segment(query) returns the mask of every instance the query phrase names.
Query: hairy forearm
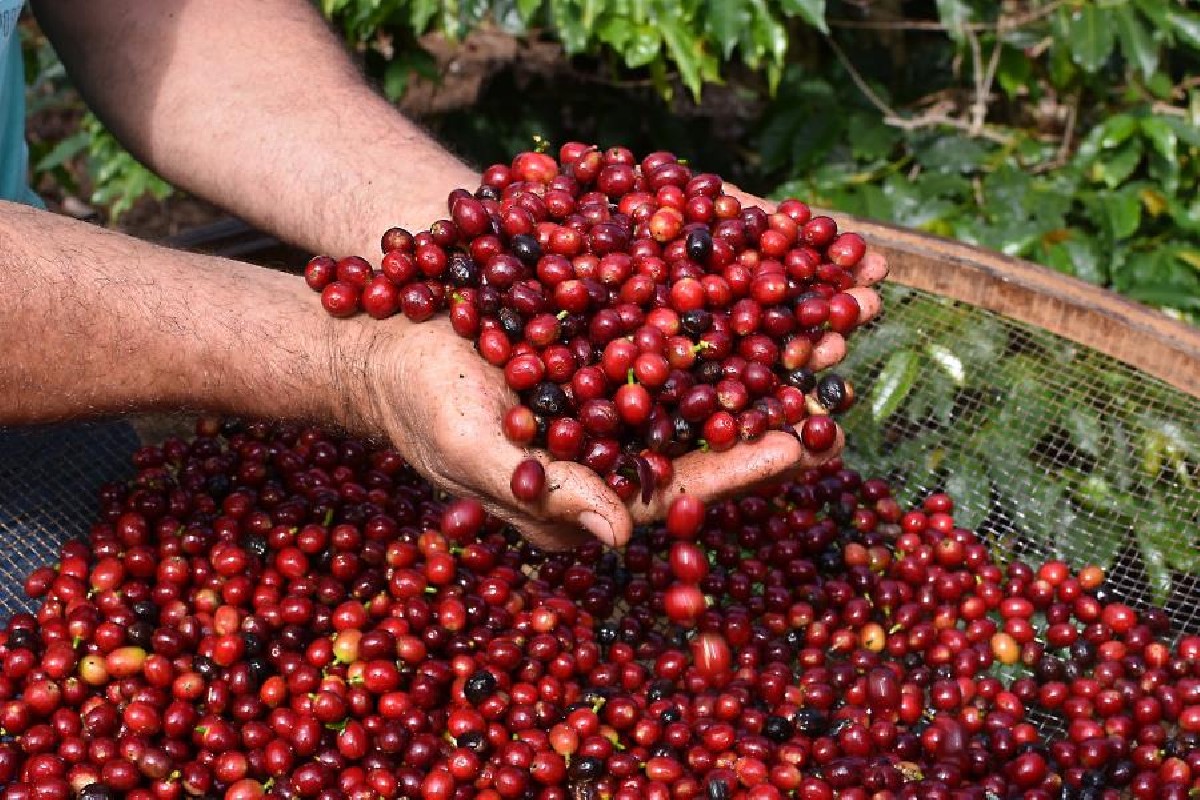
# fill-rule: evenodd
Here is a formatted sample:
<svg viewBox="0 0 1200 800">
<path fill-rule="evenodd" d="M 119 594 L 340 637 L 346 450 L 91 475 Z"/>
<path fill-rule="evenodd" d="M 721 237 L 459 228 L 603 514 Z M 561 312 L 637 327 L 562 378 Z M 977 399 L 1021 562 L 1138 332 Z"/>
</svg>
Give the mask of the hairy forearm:
<svg viewBox="0 0 1200 800">
<path fill-rule="evenodd" d="M 354 427 L 346 398 L 354 394 L 355 358 L 365 364 L 367 340 L 356 323 L 336 324 L 326 316 L 299 278 L 237 262 L 171 251 L 84 224 L 9 203 L 0 203 L 0 250 L 7 287 L 0 300 L 0 424 L 15 424 L 154 409 L 200 409 L 266 418 L 304 419 Z"/>
<path fill-rule="evenodd" d="M 363 81 L 336 38 L 307 0 L 112 0 L 103 3 L 47 0 L 33 3 L 39 19 L 88 102 L 130 150 L 171 181 L 296 244 L 321 253 L 377 255 L 378 236 L 390 225 L 424 226 L 445 213 L 445 197 L 453 187 L 472 184 L 476 175 L 376 95 Z"/>
</svg>

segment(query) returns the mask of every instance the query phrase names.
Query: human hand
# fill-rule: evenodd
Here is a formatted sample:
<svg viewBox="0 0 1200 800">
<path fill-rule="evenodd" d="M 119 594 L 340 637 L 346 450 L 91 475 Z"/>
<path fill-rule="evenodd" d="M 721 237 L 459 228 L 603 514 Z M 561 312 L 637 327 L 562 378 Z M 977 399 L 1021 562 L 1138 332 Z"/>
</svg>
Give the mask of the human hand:
<svg viewBox="0 0 1200 800">
<path fill-rule="evenodd" d="M 544 549 L 559 550 L 578 545 L 589 532 L 609 545 L 622 546 L 632 534 L 633 526 L 661 519 L 674 495 L 687 492 L 708 501 L 783 477 L 790 471 L 823 463 L 839 454 L 844 443 L 840 435 L 831 450 L 818 454 L 807 451 L 793 435 L 775 430 L 753 444 L 741 443 L 722 453 L 694 451 L 674 461 L 674 481 L 644 505 L 636 500 L 627 507 L 595 472 L 578 463 L 552 460 L 545 452 L 517 447 L 502 434 L 501 418 L 518 400 L 505 383 L 502 371 L 480 358 L 469 341 L 455 334 L 444 317 L 416 325 L 399 318 L 370 326 L 369 339 L 355 361 L 366 366 L 350 399 L 365 412 L 359 423 L 364 429 L 385 433 L 416 470 L 451 495 L 477 497 L 492 514 L 516 526 L 531 542 Z M 533 455 L 546 466 L 547 492 L 537 504 L 522 503 L 511 496 L 510 477 L 517 464 Z M 813 364 L 824 368 L 834 351 L 827 349 Z"/>
</svg>

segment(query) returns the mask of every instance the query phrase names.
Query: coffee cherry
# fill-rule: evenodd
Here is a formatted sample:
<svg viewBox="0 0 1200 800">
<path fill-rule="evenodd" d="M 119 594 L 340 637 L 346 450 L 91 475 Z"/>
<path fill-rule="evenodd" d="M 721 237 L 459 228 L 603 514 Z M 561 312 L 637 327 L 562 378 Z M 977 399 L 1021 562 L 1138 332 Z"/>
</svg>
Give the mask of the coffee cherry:
<svg viewBox="0 0 1200 800">
<path fill-rule="evenodd" d="M 535 459 L 525 459 L 513 471 L 510 487 L 514 497 L 524 502 L 535 502 L 540 498 L 545 489 L 546 476 L 544 468 L 540 462 Z"/>
<path fill-rule="evenodd" d="M 681 494 L 672 500 L 667 512 L 665 523 L 666 529 L 671 537 L 681 540 L 692 540 L 697 536 L 705 518 L 706 510 L 704 504 L 693 495 Z"/>
<path fill-rule="evenodd" d="M 353 316 L 359 311 L 360 294 L 358 289 L 349 283 L 341 281 L 333 281 L 325 286 L 321 293 L 321 304 L 329 314 L 335 317 L 342 318 Z"/>
<path fill-rule="evenodd" d="M 316 292 L 320 292 L 327 286 L 336 279 L 336 262 L 328 256 L 314 256 L 306 265 L 304 273 L 306 284 Z"/>
<path fill-rule="evenodd" d="M 814 416 L 806 419 L 801 426 L 800 439 L 805 448 L 815 453 L 822 453 L 833 447 L 837 436 L 837 426 L 830 416 Z"/>
<path fill-rule="evenodd" d="M 840 376 L 832 373 L 822 376 L 817 383 L 816 390 L 816 396 L 821 405 L 831 414 L 845 411 L 853 404 L 854 398 L 853 387 Z"/>
</svg>

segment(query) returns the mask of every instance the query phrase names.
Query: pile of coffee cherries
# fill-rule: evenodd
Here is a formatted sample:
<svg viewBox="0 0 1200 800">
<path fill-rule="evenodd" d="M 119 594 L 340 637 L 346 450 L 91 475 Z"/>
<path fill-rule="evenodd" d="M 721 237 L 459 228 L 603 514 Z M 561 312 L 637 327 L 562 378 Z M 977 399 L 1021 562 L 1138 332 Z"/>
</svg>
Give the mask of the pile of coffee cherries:
<svg viewBox="0 0 1200 800">
<path fill-rule="evenodd" d="M 882 480 L 865 480 L 836 460 L 781 485 L 710 505 L 679 497 L 662 526 L 643 528 L 621 552 L 591 542 L 570 555 L 539 552 L 473 502 L 442 496 L 393 453 L 307 428 L 201 420 L 195 438 L 139 449 L 134 481 L 105 488 L 89 538 L 63 544 L 58 562 L 32 571 L 23 587 L 37 608 L 11 616 L 0 635 L 0 798 L 130 798 L 408 798 L 423 800 L 729 799 L 924 800 L 1191 798 L 1200 790 L 1200 637 L 1173 637 L 1167 615 L 1118 602 L 1098 569 L 997 561 L 979 536 L 954 524 L 952 499 L 939 493 L 906 510 Z"/>
<path fill-rule="evenodd" d="M 852 293 L 854 269 L 866 253 L 864 240 L 795 199 L 783 200 L 774 213 L 740 204 L 716 174 L 695 172 L 669 152 L 653 152 L 638 161 L 630 150 L 567 143 L 556 158 L 541 152 L 522 152 L 509 164 L 489 166 L 477 191 L 456 190 L 448 197 L 448 217 L 414 235 L 395 228 L 382 235 L 383 258 L 378 272 L 362 257 L 316 257 L 307 264 L 305 277 L 329 313 L 342 318 L 362 311 L 382 320 L 399 312 L 420 323 L 445 310 L 456 333 L 474 341 L 479 355 L 498 368 L 520 400 L 502 419 L 509 440 L 594 469 L 627 502 L 640 492 L 643 502 L 672 478 L 671 458 L 702 447 L 722 452 L 740 441 L 754 442 L 773 429 L 794 432 L 812 452 L 826 452 L 836 441 L 837 427 L 830 416 L 852 404 L 853 388 L 835 373 L 815 374 L 810 363 L 816 343 L 829 334 L 847 336 L 860 324 L 861 308 Z M 512 481 L 518 500 L 536 499 L 545 486 L 534 465 Z"/>
</svg>

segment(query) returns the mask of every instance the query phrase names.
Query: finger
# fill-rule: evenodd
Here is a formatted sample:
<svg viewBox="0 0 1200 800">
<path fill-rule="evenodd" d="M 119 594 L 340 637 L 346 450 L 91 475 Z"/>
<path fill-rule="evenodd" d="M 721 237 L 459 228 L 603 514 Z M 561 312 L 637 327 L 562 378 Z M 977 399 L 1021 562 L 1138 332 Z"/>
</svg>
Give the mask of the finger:
<svg viewBox="0 0 1200 800">
<path fill-rule="evenodd" d="M 846 343 L 844 337 L 839 333 L 831 331 L 825 333 L 814 346 L 807 367 L 814 371 L 819 371 L 830 367 L 840 362 L 846 354 Z"/>
<path fill-rule="evenodd" d="M 886 259 L 881 253 L 873 250 L 868 250 L 859 263 L 852 271 L 857 285 L 861 287 L 873 286 L 886 278 L 890 269 Z"/>
<path fill-rule="evenodd" d="M 859 324 L 864 324 L 877 317 L 882 308 L 882 302 L 878 292 L 871 288 L 861 287 L 848 289 L 846 293 L 854 297 L 860 307 Z"/>
<path fill-rule="evenodd" d="M 523 538 L 536 547 L 546 552 L 560 552 L 572 550 L 583 544 L 591 537 L 590 533 L 577 525 L 549 523 L 536 521 L 524 515 L 518 515 L 514 520 L 506 520 L 520 531 Z"/>
<path fill-rule="evenodd" d="M 571 549 L 584 541 L 590 535 L 611 546 L 622 546 L 632 534 L 632 522 L 626 509 L 615 494 L 596 473 L 575 462 L 553 461 L 545 451 L 518 449 L 500 435 L 486 442 L 490 455 L 485 473 L 477 474 L 472 482 L 493 502 L 484 504 L 495 514 L 514 526 L 539 548 L 557 551 Z M 546 470 L 545 491 L 540 499 L 532 503 L 521 502 L 512 495 L 511 474 L 521 462 L 534 457 Z"/>
<path fill-rule="evenodd" d="M 769 213 L 773 213 L 776 209 L 776 204 L 772 201 L 747 193 L 734 184 L 729 182 L 723 182 L 722 191 L 726 194 L 734 197 L 745 207 L 756 206 L 762 208 Z"/>
<path fill-rule="evenodd" d="M 632 535 L 633 523 L 628 510 L 615 493 L 595 472 L 578 463 L 566 461 L 554 461 L 547 468 L 547 490 L 539 511 L 548 521 L 561 525 L 572 526 L 586 531 L 607 545 L 616 547 L 623 546 Z"/>
<path fill-rule="evenodd" d="M 685 493 L 691 494 L 706 502 L 774 480 L 801 466 L 821 463 L 837 453 L 836 447 L 825 454 L 816 455 L 807 451 L 793 435 L 775 430 L 756 443 L 740 443 L 727 451 L 719 453 L 695 451 L 675 460 L 675 476 L 670 486 L 656 494 L 649 505 L 638 505 L 633 509 L 637 522 L 646 522 L 663 516 L 675 496 Z"/>
</svg>

